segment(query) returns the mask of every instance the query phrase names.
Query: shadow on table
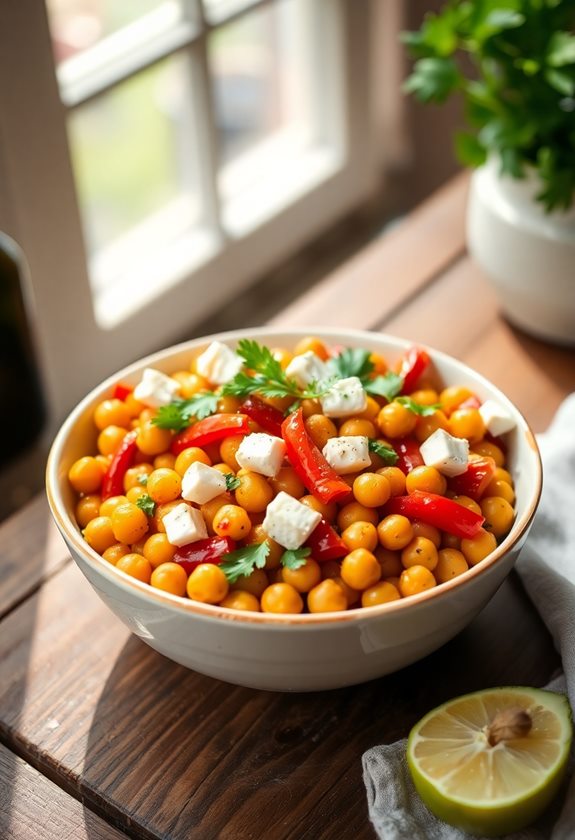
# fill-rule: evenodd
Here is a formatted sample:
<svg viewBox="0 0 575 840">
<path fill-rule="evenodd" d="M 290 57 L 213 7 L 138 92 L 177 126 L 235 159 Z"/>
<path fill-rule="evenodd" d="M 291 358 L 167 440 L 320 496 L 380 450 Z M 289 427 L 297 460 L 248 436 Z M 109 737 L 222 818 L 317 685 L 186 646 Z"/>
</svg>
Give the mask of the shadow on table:
<svg viewBox="0 0 575 840">
<path fill-rule="evenodd" d="M 372 839 L 361 773 L 361 753 L 372 745 L 404 738 L 412 724 L 431 708 L 453 696 L 487 686 L 507 684 L 544 685 L 559 663 L 546 631 L 527 600 L 517 576 L 512 575 L 472 625 L 441 650 L 403 671 L 361 686 L 314 694 L 269 693 L 237 687 L 194 673 L 162 657 L 133 637 L 126 643 L 102 691 L 90 728 L 84 766 L 82 792 L 91 806 L 133 836 L 180 840 L 241 839 L 260 836 L 283 840 L 339 840 L 344 823 L 348 837 Z"/>
</svg>

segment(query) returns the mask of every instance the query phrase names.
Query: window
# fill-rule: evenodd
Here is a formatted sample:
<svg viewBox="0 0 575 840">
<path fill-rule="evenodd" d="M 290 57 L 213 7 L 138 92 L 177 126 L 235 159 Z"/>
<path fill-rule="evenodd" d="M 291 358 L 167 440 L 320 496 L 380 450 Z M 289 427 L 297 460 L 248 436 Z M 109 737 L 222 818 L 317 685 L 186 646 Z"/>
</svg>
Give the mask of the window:
<svg viewBox="0 0 575 840">
<path fill-rule="evenodd" d="M 0 96 L 0 173 L 6 173 L 8 190 L 0 198 L 0 222 L 21 244 L 29 259 L 40 349 L 49 402 L 56 420 L 98 380 L 139 355 L 176 340 L 217 307 L 231 305 L 237 293 L 369 195 L 376 171 L 369 144 L 368 67 L 369 5 L 348 0 L 106 0 L 47 0 L 47 15 L 34 0 L 21 0 L 16 4 L 0 4 L 0 73 L 13 81 Z"/>
</svg>

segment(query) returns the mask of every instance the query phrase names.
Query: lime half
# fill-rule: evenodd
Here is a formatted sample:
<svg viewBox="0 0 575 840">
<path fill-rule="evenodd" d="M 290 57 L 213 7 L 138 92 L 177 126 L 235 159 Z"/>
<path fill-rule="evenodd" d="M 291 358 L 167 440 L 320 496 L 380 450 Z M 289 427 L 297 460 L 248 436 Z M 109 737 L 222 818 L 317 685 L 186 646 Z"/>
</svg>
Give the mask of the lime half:
<svg viewBox="0 0 575 840">
<path fill-rule="evenodd" d="M 572 722 L 569 704 L 563 695 L 527 687 L 506 687 L 480 691 L 450 701 L 428 713 L 410 732 L 407 748 L 407 760 L 417 791 L 430 810 L 443 821 L 475 834 L 497 836 L 519 830 L 534 821 L 549 804 L 557 792 L 565 772 L 572 736 Z"/>
</svg>

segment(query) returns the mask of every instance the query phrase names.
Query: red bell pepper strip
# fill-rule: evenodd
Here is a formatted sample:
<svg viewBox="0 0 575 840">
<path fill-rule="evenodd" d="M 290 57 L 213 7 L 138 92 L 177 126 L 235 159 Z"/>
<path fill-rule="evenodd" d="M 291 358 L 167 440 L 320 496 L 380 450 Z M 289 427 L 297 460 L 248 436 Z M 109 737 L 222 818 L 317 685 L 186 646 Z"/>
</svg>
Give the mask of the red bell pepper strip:
<svg viewBox="0 0 575 840">
<path fill-rule="evenodd" d="M 423 465 L 424 461 L 421 455 L 418 442 L 413 438 L 404 438 L 394 442 L 394 448 L 398 456 L 396 466 L 400 468 L 404 474 L 407 474 L 417 467 Z"/>
<path fill-rule="evenodd" d="M 253 420 L 263 429 L 270 434 L 279 437 L 283 436 L 281 429 L 284 418 L 283 413 L 277 409 L 263 402 L 263 401 L 252 395 L 247 398 L 243 403 L 241 407 L 241 411 Z"/>
<path fill-rule="evenodd" d="M 197 566 L 203 563 L 219 564 L 227 554 L 236 549 L 236 542 L 229 537 L 216 536 L 210 538 L 199 540 L 177 548 L 172 561 L 177 563 L 184 568 L 185 572 L 189 575 Z"/>
<path fill-rule="evenodd" d="M 386 514 L 400 514 L 410 518 L 419 520 L 461 538 L 472 538 L 478 534 L 485 520 L 484 517 L 448 498 L 437 494 L 416 491 L 408 495 L 395 497 L 390 500 L 385 507 Z"/>
<path fill-rule="evenodd" d="M 350 552 L 343 541 L 336 532 L 323 517 L 303 546 L 311 549 L 311 557 L 319 563 L 341 558 Z"/>
<path fill-rule="evenodd" d="M 282 435 L 286 445 L 287 455 L 296 473 L 309 492 L 325 503 L 339 500 L 349 495 L 350 487 L 333 469 L 310 437 L 305 426 L 302 409 L 300 408 L 285 419 L 282 425 Z"/>
<path fill-rule="evenodd" d="M 172 439 L 171 452 L 176 455 L 185 449 L 194 446 L 200 447 L 223 439 L 229 436 L 241 434 L 245 435 L 249 433 L 248 417 L 244 414 L 228 413 L 215 414 L 197 422 L 177 435 Z"/>
<path fill-rule="evenodd" d="M 483 496 L 486 488 L 492 479 L 495 473 L 496 467 L 495 461 L 490 456 L 485 456 L 469 462 L 467 469 L 464 473 L 453 477 L 449 480 L 450 489 L 454 491 L 457 495 L 465 495 L 477 501 Z"/>
<path fill-rule="evenodd" d="M 399 372 L 403 379 L 402 394 L 408 394 L 415 390 L 415 387 L 418 381 L 430 364 L 430 359 L 428 353 L 424 349 L 413 346 L 407 350 L 402 360 Z"/>
<path fill-rule="evenodd" d="M 114 398 L 123 401 L 133 392 L 133 387 L 119 383 L 115 385 L 112 396 Z"/>
<path fill-rule="evenodd" d="M 102 481 L 101 493 L 102 501 L 113 496 L 124 495 L 123 479 L 127 471 L 133 464 L 136 456 L 137 450 L 136 437 L 137 439 L 137 430 L 132 430 L 126 434 L 118 450 L 113 457 Z"/>
</svg>

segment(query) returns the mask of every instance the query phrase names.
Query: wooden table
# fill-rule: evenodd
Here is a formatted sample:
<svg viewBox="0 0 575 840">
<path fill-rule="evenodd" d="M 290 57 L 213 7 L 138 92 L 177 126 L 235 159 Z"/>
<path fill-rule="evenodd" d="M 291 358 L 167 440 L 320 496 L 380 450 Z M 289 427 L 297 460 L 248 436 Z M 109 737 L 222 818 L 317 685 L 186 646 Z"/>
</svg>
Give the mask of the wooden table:
<svg viewBox="0 0 575 840">
<path fill-rule="evenodd" d="M 235 687 L 192 673 L 163 658 L 129 633 L 102 604 L 71 561 L 52 525 L 44 498 L 39 497 L 0 528 L 0 837 L 4 840 L 74 840 L 127 837 L 177 840 L 270 838 L 277 840 L 372 838 L 361 774 L 361 754 L 367 747 L 401 738 L 426 710 L 456 694 L 492 684 L 544 684 L 559 663 L 548 635 L 513 574 L 470 627 L 440 651 L 401 672 L 357 687 L 316 694 L 280 695 Z M 548 346 L 519 333 L 500 317 L 493 291 L 465 253 L 463 225 L 467 181 L 460 176 L 388 234 L 373 243 L 275 319 L 276 325 L 340 325 L 386 331 L 424 342 L 459 357 L 489 377 L 514 400 L 538 432 L 545 428 L 563 397 L 575 387 L 575 354 Z"/>
</svg>

